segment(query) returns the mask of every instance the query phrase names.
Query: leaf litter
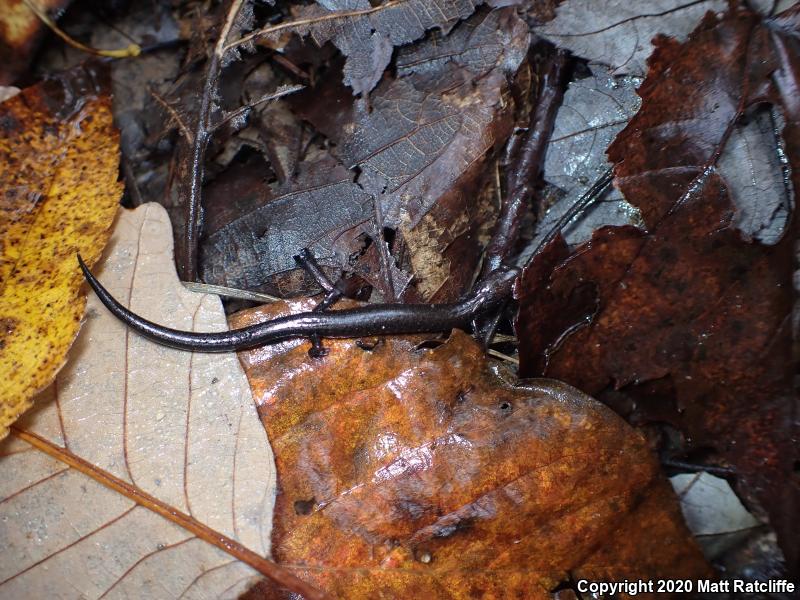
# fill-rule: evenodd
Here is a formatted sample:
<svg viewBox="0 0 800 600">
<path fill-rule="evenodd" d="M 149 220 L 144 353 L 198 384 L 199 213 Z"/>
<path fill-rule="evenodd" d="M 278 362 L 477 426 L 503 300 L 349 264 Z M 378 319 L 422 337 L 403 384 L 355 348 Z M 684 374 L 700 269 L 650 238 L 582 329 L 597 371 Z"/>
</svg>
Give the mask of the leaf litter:
<svg viewBox="0 0 800 600">
<path fill-rule="evenodd" d="M 304 102 L 289 98 L 242 112 L 244 116 L 217 133 L 208 150 L 203 200 L 207 218 L 203 244 L 231 223 L 247 224 L 237 232 L 241 239 L 257 239 L 273 221 L 268 206 L 276 197 L 280 226 L 273 229 L 285 235 L 288 244 L 267 245 L 274 235 L 260 236 L 264 243 L 255 254 L 251 245 L 245 269 L 238 271 L 233 251 L 219 254 L 224 260 L 206 264 L 221 277 L 244 276 L 244 288 L 255 284 L 287 296 L 314 292 L 313 283 L 292 264 L 291 256 L 297 249 L 291 247 L 305 236 L 332 278 L 355 271 L 376 289 L 373 298 L 401 296 L 406 301 L 422 298 L 448 299 L 468 286 L 496 210 L 494 206 L 503 184 L 493 180 L 495 157 L 512 127 L 525 123 L 526 96 L 532 87 L 529 80 L 538 76 L 528 57 L 516 64 L 519 49 L 513 31 L 524 31 L 512 17 L 498 18 L 502 12 L 466 7 L 464 16 L 434 21 L 420 30 L 418 36 L 387 50 L 385 33 L 373 28 L 376 15 L 419 5 L 411 2 L 389 2 L 385 8 L 336 2 L 336 8 L 364 12 L 346 17 L 332 15 L 319 22 L 328 28 L 330 42 L 317 49 L 310 43 L 301 43 L 275 18 L 279 13 L 285 21 L 298 17 L 262 5 L 258 19 L 270 14 L 266 29 L 274 29 L 276 35 L 251 38 L 259 43 L 257 54 L 230 54 L 240 62 L 226 62 L 219 96 L 214 105 L 214 115 L 224 115 L 288 82 L 314 86 Z M 369 120 L 376 107 L 402 107 L 403 84 L 408 84 L 410 107 L 418 101 L 414 93 L 433 91 L 460 115 L 459 97 L 475 86 L 486 86 L 484 79 L 499 76 L 500 85 L 484 99 L 497 103 L 494 116 L 503 127 L 485 130 L 496 138 L 480 155 L 478 168 L 455 173 L 453 188 L 464 200 L 452 202 L 445 193 L 437 199 L 427 195 L 433 178 L 424 161 L 414 168 L 414 178 L 431 180 L 415 188 L 413 178 L 408 180 L 387 153 L 382 164 L 359 152 L 359 142 L 352 134 L 361 126 L 367 144 L 384 129 Z M 168 64 L 161 83 L 139 115 L 132 111 L 130 120 L 134 133 L 140 120 L 147 126 L 129 140 L 137 159 L 125 167 L 126 179 L 134 175 L 138 185 L 129 189 L 128 203 L 138 204 L 145 198 L 157 199 L 173 209 L 176 224 L 183 219 L 174 181 L 176 166 L 173 150 L 182 135 L 181 126 L 191 122 L 199 98 L 200 66 L 216 35 L 214 27 L 221 14 L 197 15 L 190 21 L 178 13 L 180 43 L 189 41 L 181 76 Z M 717 162 L 736 213 L 732 221 L 746 239 L 781 247 L 781 231 L 792 224 L 788 218 L 791 194 L 784 182 L 791 171 L 786 160 L 793 152 L 792 135 L 779 133 L 782 127 L 793 128 L 792 117 L 783 111 L 758 108 L 748 112 L 732 133 Z M 592 36 L 595 47 L 581 53 L 589 61 L 591 72 L 581 66 L 567 93 L 566 106 L 580 106 L 580 112 L 598 126 L 583 132 L 597 143 L 573 145 L 573 151 L 588 150 L 579 164 L 592 174 L 605 168 L 603 150 L 635 107 L 635 77 L 605 76 L 602 63 L 617 67 L 610 59 L 596 60 L 598 47 L 630 49 L 630 39 L 618 35 L 623 26 L 612 27 L 620 39 L 612 43 L 602 36 Z M 649 434 L 659 431 L 679 446 L 662 449 L 662 458 L 694 452 L 680 437 L 692 415 L 676 419 L 671 407 L 675 397 L 670 377 L 632 384 L 618 391 L 606 387 L 599 392 L 602 399 Z M 323 188 L 338 179 L 325 176 L 331 173 L 368 193 L 368 220 L 342 235 L 344 225 L 315 232 L 321 221 L 310 203 L 298 213 L 288 200 L 296 190 L 305 190 L 314 176 Z M 570 151 L 557 145 L 581 134 L 564 109 L 555 128 L 567 135 L 554 143 L 545 170 L 547 198 L 536 198 L 540 216 L 554 199 L 561 198 L 544 218 L 539 231 L 595 178 L 581 173 L 572 178 L 560 169 L 559 154 L 570 160 Z M 566 233 L 570 244 L 581 243 L 599 224 L 647 221 L 647 212 L 615 191 L 609 194 L 586 218 L 578 220 Z M 596 312 L 597 289 L 583 281 L 544 331 L 561 332 L 560 341 L 567 343 Z M 535 264 L 540 282 L 550 277 L 545 258 L 557 263 L 569 256 L 569 247 L 553 247 Z M 748 552 L 755 562 L 733 565 L 739 569 L 758 566 L 759 547 L 771 544 L 768 534 L 747 537 Z M 633 564 L 639 547 L 619 547 L 617 552 L 601 564 Z M 637 236 L 629 228 L 602 243 L 605 249 L 634 245 Z M 766 517 L 757 498 L 748 492 L 752 479 L 736 488 L 762 522 Z M 662 19 L 661 33 L 670 33 L 683 40 L 697 18 L 669 30 L 670 19 Z M 410 557 L 415 568 L 436 568 L 436 552 Z M 536 27 L 550 8 L 525 6 L 522 11 Z M 785 533 L 785 522 L 774 523 L 781 510 L 791 515 L 790 503 L 771 511 L 772 525 Z M 390 190 L 397 183 L 421 195 L 404 205 L 410 199 Z M 447 201 L 453 210 L 434 220 L 428 217 Z M 791 17 L 774 21 L 776 30 L 794 28 Z M 648 19 L 633 17 L 640 41 L 650 37 L 638 33 Z M 396 157 L 414 156 L 395 152 L 404 145 L 386 140 Z M 626 259 L 623 251 L 621 256 L 612 256 L 610 268 L 622 265 Z M 312 23 L 305 33 L 322 36 L 323 28 Z M 638 54 L 616 71 L 616 75 L 644 57 Z M 315 172 L 304 165 L 321 160 L 325 167 Z M 650 2 L 637 5 L 633 10 L 655 12 Z M 473 210 L 476 195 L 480 210 L 470 213 L 465 226 L 463 212 Z M 716 564 L 732 565 L 729 557 L 715 556 Z M 384 114 L 390 128 L 395 126 L 391 109 Z M 654 417 L 669 422 L 670 426 L 653 426 Z M 644 516 L 639 524 L 633 516 L 631 528 L 650 523 Z M 309 505 L 307 499 L 291 509 L 303 511 Z M 583 99 L 604 94 L 601 104 Z M 247 215 L 262 211 L 261 224 Z M 540 581 L 550 583 L 551 575 L 536 574 Z M 663 403 L 645 401 L 656 393 Z M 443 85 L 456 80 L 455 93 Z M 440 171 L 435 176 L 451 178 L 453 173 Z M 240 23 L 255 24 L 246 13 Z M 174 28 L 165 30 L 162 40 L 167 41 Z M 475 156 L 467 143 L 463 156 Z M 763 439 L 766 425 L 752 439 Z M 565 2 L 561 10 L 569 10 L 575 3 Z M 229 207 L 224 204 L 229 197 L 238 201 Z M 638 401 L 638 411 L 625 408 Z M 280 221 L 281 211 L 293 217 Z M 423 215 L 415 224 L 410 214 Z M 604 102 L 609 95 L 620 103 Z M 394 586 L 391 578 L 379 585 Z M 388 215 L 389 228 L 380 226 Z M 297 224 L 302 231 L 300 235 L 291 228 Z M 765 14 L 771 7 L 758 5 Z M 786 552 L 787 537 L 780 540 Z M 163 54 L 174 59 L 174 51 Z M 375 149 L 379 159 L 383 148 Z M 305 356 L 301 349 L 296 360 Z M 261 261 L 270 266 L 262 270 Z M 303 538 L 302 527 L 296 534 Z"/>
</svg>

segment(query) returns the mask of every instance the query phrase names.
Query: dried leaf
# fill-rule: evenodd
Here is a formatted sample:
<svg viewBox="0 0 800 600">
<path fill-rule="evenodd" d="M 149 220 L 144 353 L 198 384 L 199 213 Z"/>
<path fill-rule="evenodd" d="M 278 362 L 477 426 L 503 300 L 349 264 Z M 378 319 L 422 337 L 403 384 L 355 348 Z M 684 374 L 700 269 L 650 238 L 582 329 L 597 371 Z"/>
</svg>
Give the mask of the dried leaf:
<svg viewBox="0 0 800 600">
<path fill-rule="evenodd" d="M 132 334 L 91 295 L 85 326 L 55 384 L 43 394 L 39 409 L 22 419 L 0 449 L 0 520 L 0 596 L 7 597 L 184 597 L 235 597 L 258 572 L 233 558 L 221 540 L 213 544 L 134 501 L 134 494 L 147 494 L 171 510 L 186 513 L 190 522 L 200 524 L 263 557 L 268 551 L 274 493 L 274 469 L 269 445 L 258 419 L 246 381 L 235 356 L 193 354 L 164 348 Z M 172 261 L 172 234 L 164 208 L 151 204 L 120 214 L 99 276 L 103 284 L 137 311 L 157 321 L 188 330 L 225 330 L 225 319 L 218 297 L 187 292 L 177 279 Z M 102 485 L 104 473 L 121 479 L 128 488 L 122 494 Z M 62 462 L 76 455 L 89 466 L 84 474 Z M 48 456 L 25 441 L 36 435 L 56 456 Z"/>
<path fill-rule="evenodd" d="M 518 326 L 523 374 L 554 376 L 595 395 L 611 385 L 639 401 L 630 416 L 638 421 L 670 422 L 685 434 L 686 452 L 702 450 L 706 459 L 735 465 L 739 495 L 767 509 L 790 568 L 798 563 L 797 507 L 800 502 L 800 484 L 795 475 L 797 452 L 790 359 L 791 265 L 796 221 L 779 220 L 781 241 L 769 246 L 751 240 L 752 230 L 743 232 L 736 227 L 750 226 L 732 197 L 748 189 L 719 163 L 734 141 L 733 129 L 767 99 L 781 108 L 786 124 L 782 135 L 797 186 L 800 157 L 795 140 L 800 114 L 796 102 L 800 47 L 795 39 L 800 13 L 796 10 L 768 21 L 743 8 L 721 17 L 709 14 L 684 44 L 661 38 L 650 62 L 650 72 L 640 91 L 643 107 L 609 149 L 620 191 L 642 214 L 648 230 L 609 227 L 597 231 L 590 242 L 565 259 L 557 243 L 528 270 L 518 290 L 522 305 Z M 774 196 L 787 197 L 778 190 L 773 195 L 749 194 L 760 202 L 753 207 L 776 215 Z M 755 188 L 788 183 L 779 175 L 755 181 Z M 780 161 L 758 154 L 766 148 L 760 144 L 754 162 L 780 167 Z M 644 390 L 647 382 L 660 386 L 660 395 Z M 779 146 L 769 150 L 780 157 L 785 151 Z"/>
<path fill-rule="evenodd" d="M 8 85 L 14 83 L 20 75 L 25 72 L 47 28 L 35 14 L 22 0 L 0 0 L 0 85 Z M 44 11 L 62 11 L 70 4 L 70 0 L 37 0 L 36 4 Z"/>
<path fill-rule="evenodd" d="M 605 579 L 705 576 L 707 567 L 682 522 L 675 502 L 642 438 L 612 412 L 576 390 L 554 381 L 534 381 L 516 388 L 490 372 L 478 343 L 456 330 L 448 341 L 431 350 L 418 347 L 421 337 L 325 341 L 330 353 L 320 360 L 308 357 L 308 343 L 297 341 L 240 353 L 263 423 L 274 445 L 279 482 L 272 547 L 275 557 L 339 598 L 397 597 L 454 598 L 483 597 L 549 598 L 549 593 L 571 570 L 578 577 Z M 244 311 L 230 318 L 235 328 L 311 307 L 308 300 Z"/>
<path fill-rule="evenodd" d="M 80 252 L 89 265 L 97 260 L 107 240 L 123 189 L 117 181 L 119 156 L 118 133 L 113 127 L 110 100 L 103 85 L 93 79 L 94 73 L 81 69 L 28 89 L 0 105 L 0 126 L 5 134 L 0 140 L 0 178 L 3 196 L 0 211 L 0 396 L 0 440 L 7 435 L 9 425 L 32 404 L 32 397 L 50 383 L 65 361 L 66 354 L 78 331 L 86 300 L 81 290 L 82 277 L 75 256 Z"/>
</svg>

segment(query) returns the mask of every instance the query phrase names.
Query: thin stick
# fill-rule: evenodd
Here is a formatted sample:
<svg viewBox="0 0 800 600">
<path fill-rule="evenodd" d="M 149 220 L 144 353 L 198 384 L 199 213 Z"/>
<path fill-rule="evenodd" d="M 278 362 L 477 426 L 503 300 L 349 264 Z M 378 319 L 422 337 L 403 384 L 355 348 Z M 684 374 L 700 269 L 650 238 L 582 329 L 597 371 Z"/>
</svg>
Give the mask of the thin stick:
<svg viewBox="0 0 800 600">
<path fill-rule="evenodd" d="M 183 286 L 190 291 L 198 293 L 212 294 L 226 297 L 259 302 L 268 303 L 280 301 L 281 299 L 271 295 L 228 287 L 194 282 L 182 282 Z"/>
<path fill-rule="evenodd" d="M 562 231 L 563 228 L 571 221 L 597 200 L 603 192 L 613 180 L 613 168 L 608 168 L 582 196 L 573 205 L 566 213 L 564 213 L 552 227 L 537 246 L 529 262 Z"/>
<path fill-rule="evenodd" d="M 565 51 L 558 51 L 550 60 L 541 82 L 536 108 L 531 111 L 529 126 L 526 133 L 520 138 L 512 135 L 506 148 L 507 160 L 506 192 L 501 207 L 501 211 L 491 239 L 486 249 L 482 273 L 485 274 L 493 270 L 510 257 L 518 238 L 520 224 L 524 216 L 530 209 L 535 185 L 541 173 L 547 146 L 562 99 L 566 82 L 568 60 Z"/>
<path fill-rule="evenodd" d="M 148 90 L 151 95 L 168 113 L 178 126 L 187 144 L 192 145 L 193 137 L 178 113 L 165 99 L 152 89 Z"/>
<path fill-rule="evenodd" d="M 108 50 L 98 49 L 85 45 L 71 37 L 67 33 L 60 29 L 47 13 L 43 10 L 32 0 L 23 0 L 24 4 L 50 29 L 59 37 L 69 45 L 79 50 L 99 56 L 114 58 L 125 58 L 138 56 L 141 52 L 141 48 L 138 44 L 132 43 L 126 48 L 122 49 Z"/>
<path fill-rule="evenodd" d="M 197 281 L 197 257 L 199 237 L 201 225 L 200 219 L 202 184 L 204 177 L 204 157 L 212 130 L 209 123 L 212 101 L 220 74 L 222 58 L 225 52 L 225 43 L 244 0 L 232 0 L 226 18 L 213 52 L 208 62 L 196 129 L 190 151 L 188 193 L 186 199 L 186 234 L 184 240 L 184 252 L 182 270 L 182 280 Z"/>
<path fill-rule="evenodd" d="M 247 43 L 254 39 L 276 33 L 283 30 L 301 28 L 305 26 L 332 20 L 368 15 L 377 12 L 408 2 L 408 0 L 391 0 L 385 4 L 375 7 L 351 11 L 336 12 L 326 15 L 296 20 L 268 27 L 252 32 L 236 41 L 225 46 L 223 50 L 226 51 Z"/>
<path fill-rule="evenodd" d="M 240 107 L 226 115 L 222 120 L 213 126 L 214 130 L 218 129 L 227 123 L 244 115 L 255 107 L 269 101 L 274 100 L 301 90 L 306 88 L 302 85 L 291 85 L 289 86 L 281 86 L 277 91 L 262 96 L 256 100 Z"/>
</svg>

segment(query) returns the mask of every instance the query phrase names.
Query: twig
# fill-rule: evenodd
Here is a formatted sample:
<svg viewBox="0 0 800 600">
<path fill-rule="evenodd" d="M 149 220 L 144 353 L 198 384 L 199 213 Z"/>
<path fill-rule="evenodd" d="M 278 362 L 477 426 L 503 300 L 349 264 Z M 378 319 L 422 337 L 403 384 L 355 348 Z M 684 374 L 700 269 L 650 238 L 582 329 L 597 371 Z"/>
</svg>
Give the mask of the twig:
<svg viewBox="0 0 800 600">
<path fill-rule="evenodd" d="M 409 1 L 407 0 L 391 0 L 384 4 L 374 7 L 352 11 L 344 11 L 282 23 L 255 31 L 224 47 L 224 52 L 247 43 L 257 38 L 273 34 L 283 30 L 301 28 L 307 25 L 333 20 L 367 15 L 378 12 Z"/>
<path fill-rule="evenodd" d="M 184 239 L 184 249 L 182 271 L 182 279 L 192 281 L 197 280 L 197 256 L 200 227 L 201 194 L 204 175 L 204 157 L 212 130 L 209 123 L 213 97 L 216 89 L 221 70 L 221 65 L 225 50 L 225 43 L 244 0 L 232 0 L 231 4 L 217 42 L 208 62 L 200 107 L 198 113 L 197 124 L 190 151 L 188 193 L 186 199 L 186 233 Z"/>
<path fill-rule="evenodd" d="M 528 265 L 539 253 L 539 251 L 549 244 L 571 221 L 597 200 L 611 183 L 613 179 L 613 168 L 608 168 L 595 182 L 556 222 L 542 239 L 528 261 Z"/>
<path fill-rule="evenodd" d="M 138 44 L 132 43 L 126 48 L 122 49 L 108 50 L 98 49 L 85 45 L 71 37 L 67 33 L 60 29 L 47 13 L 43 10 L 32 0 L 23 0 L 24 4 L 49 28 L 59 37 L 71 46 L 77 49 L 94 55 L 112 58 L 118 58 L 137 57 L 141 52 L 141 48 Z"/>
<path fill-rule="evenodd" d="M 280 298 L 266 294 L 233 288 L 222 286 L 193 282 L 181 282 L 187 290 L 198 293 L 213 294 L 226 297 L 259 302 L 268 303 L 280 301 Z"/>
<path fill-rule="evenodd" d="M 178 126 L 184 138 L 188 145 L 191 145 L 193 140 L 193 136 L 175 109 L 162 97 L 152 89 L 148 90 L 151 95 L 169 114 Z"/>
<path fill-rule="evenodd" d="M 506 193 L 492 238 L 486 249 L 482 274 L 493 271 L 512 254 L 519 233 L 519 227 L 524 216 L 530 208 L 535 185 L 542 170 L 546 150 L 557 112 L 562 100 L 567 77 L 567 54 L 563 51 L 558 51 L 550 60 L 541 82 L 536 108 L 531 112 L 529 125 L 526 133 L 521 136 L 512 136 L 509 140 L 506 153 L 507 157 Z"/>
<path fill-rule="evenodd" d="M 509 356 L 496 350 L 489 348 L 486 352 L 490 355 L 500 359 L 504 361 L 509 362 L 519 367 L 519 359 Z"/>
<path fill-rule="evenodd" d="M 272 100 L 277 99 L 296 92 L 306 88 L 302 85 L 280 86 L 275 92 L 273 92 L 262 96 L 256 100 L 248 103 L 229 113 L 222 119 L 218 123 L 213 126 L 213 130 L 216 130 L 223 126 L 227 123 L 244 115 L 255 107 Z"/>
</svg>

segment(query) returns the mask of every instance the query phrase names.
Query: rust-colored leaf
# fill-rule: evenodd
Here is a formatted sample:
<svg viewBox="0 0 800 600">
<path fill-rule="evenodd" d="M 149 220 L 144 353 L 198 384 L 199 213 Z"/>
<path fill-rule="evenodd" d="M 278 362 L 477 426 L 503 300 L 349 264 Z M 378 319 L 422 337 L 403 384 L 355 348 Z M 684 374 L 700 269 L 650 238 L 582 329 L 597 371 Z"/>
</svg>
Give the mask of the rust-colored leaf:
<svg viewBox="0 0 800 600">
<path fill-rule="evenodd" d="M 749 195 L 771 209 L 750 208 L 751 214 L 769 213 L 779 225 L 766 237 L 758 232 L 771 230 L 766 218 L 741 218 L 746 192 L 725 158 L 738 127 L 769 103 L 778 106 L 785 120 L 783 135 L 797 190 L 799 158 L 796 143 L 800 112 L 797 105 L 799 46 L 797 42 L 798 7 L 774 19 L 765 19 L 741 7 L 722 17 L 709 13 L 684 44 L 661 38 L 651 59 L 649 75 L 640 89 L 643 107 L 609 149 L 618 187 L 629 202 L 641 210 L 647 229 L 604 227 L 566 259 L 559 240 L 527 270 L 517 291 L 521 304 L 518 328 L 521 347 L 521 371 L 528 376 L 544 375 L 561 379 L 595 395 L 612 387 L 633 398 L 637 409 L 627 411 L 634 420 L 666 421 L 683 431 L 685 453 L 702 452 L 705 459 L 735 465 L 740 494 L 767 509 L 790 568 L 798 564 L 800 485 L 797 475 L 796 409 L 790 370 L 791 272 L 797 222 L 769 205 L 779 193 Z M 752 186 L 776 187 L 774 174 L 768 179 L 751 169 Z M 639 384 L 652 382 L 665 392 L 656 398 Z M 734 169 L 749 169 L 753 163 L 738 160 Z M 770 165 L 768 157 L 755 156 L 753 160 Z M 782 156 L 778 145 L 768 150 Z"/>
<path fill-rule="evenodd" d="M 607 579 L 706 576 L 708 568 L 681 519 L 676 502 L 643 438 L 605 407 L 571 387 L 549 380 L 537 380 L 516 388 L 490 370 L 479 345 L 461 331 L 454 331 L 449 340 L 432 349 L 419 348 L 422 337 L 326 341 L 330 353 L 322 359 L 309 358 L 307 342 L 290 342 L 239 354 L 275 452 L 279 487 L 273 531 L 273 555 L 338 598 L 407 597 L 435 598 L 508 597 L 543 598 L 571 572 L 580 578 Z M 282 303 L 233 315 L 230 325 L 238 327 L 290 312 Z M 310 308 L 310 301 L 289 303 L 292 312 Z"/>
<path fill-rule="evenodd" d="M 0 440 L 7 434 L 7 427 L 32 404 L 32 397 L 50 383 L 64 363 L 66 354 L 79 330 L 86 297 L 80 288 L 83 280 L 75 256 L 80 252 L 89 265 L 98 259 L 107 240 L 123 187 L 118 183 L 118 134 L 112 123 L 111 102 L 103 76 L 91 69 L 78 69 L 28 89 L 0 105 L 0 287 Z"/>
</svg>

